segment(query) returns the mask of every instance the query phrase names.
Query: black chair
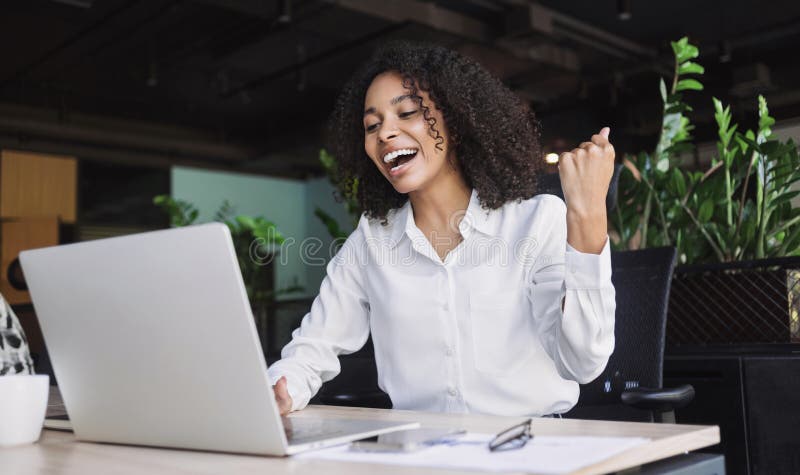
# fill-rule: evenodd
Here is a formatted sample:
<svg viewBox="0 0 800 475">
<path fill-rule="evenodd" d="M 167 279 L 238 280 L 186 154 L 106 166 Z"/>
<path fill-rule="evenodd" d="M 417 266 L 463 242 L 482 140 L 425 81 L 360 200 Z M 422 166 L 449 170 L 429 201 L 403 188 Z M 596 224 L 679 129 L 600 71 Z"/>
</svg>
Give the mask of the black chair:
<svg viewBox="0 0 800 475">
<path fill-rule="evenodd" d="M 615 349 L 603 373 L 591 383 L 582 386 L 579 400 L 576 407 L 563 416 L 571 418 L 661 422 L 674 422 L 674 410 L 690 403 L 694 396 L 694 389 L 690 384 L 674 388 L 663 388 L 662 380 L 666 323 L 670 286 L 677 253 L 675 248 L 665 247 L 632 251 L 612 252 L 612 279 L 616 292 Z"/>
<path fill-rule="evenodd" d="M 392 408 L 392 402 L 388 394 L 381 390 L 378 386 L 376 365 L 374 355 L 374 348 L 370 336 L 363 348 L 354 354 L 340 356 L 341 373 L 334 379 L 324 384 L 316 396 L 312 398 L 311 403 L 340 406 L 377 408 L 388 409 Z"/>
</svg>

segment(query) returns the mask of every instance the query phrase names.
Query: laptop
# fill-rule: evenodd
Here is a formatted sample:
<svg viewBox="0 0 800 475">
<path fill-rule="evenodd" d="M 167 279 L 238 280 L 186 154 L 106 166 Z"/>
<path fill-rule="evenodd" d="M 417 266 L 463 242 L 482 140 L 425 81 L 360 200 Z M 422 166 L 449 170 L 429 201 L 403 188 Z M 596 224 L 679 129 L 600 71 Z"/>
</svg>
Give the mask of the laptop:
<svg viewBox="0 0 800 475">
<path fill-rule="evenodd" d="M 78 440 L 267 455 L 288 455 L 309 449 L 330 446 L 420 425 L 387 421 L 311 418 L 301 412 L 282 418 L 279 413 L 229 230 L 224 224 L 212 223 L 21 252 L 20 260 L 73 430 Z"/>
</svg>

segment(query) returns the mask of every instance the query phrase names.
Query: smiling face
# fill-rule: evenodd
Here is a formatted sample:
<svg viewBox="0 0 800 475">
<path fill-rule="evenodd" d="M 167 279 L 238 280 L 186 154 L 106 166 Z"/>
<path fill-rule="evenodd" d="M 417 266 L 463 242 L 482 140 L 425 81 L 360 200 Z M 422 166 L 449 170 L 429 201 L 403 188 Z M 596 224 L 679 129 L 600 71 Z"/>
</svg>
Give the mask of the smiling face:
<svg viewBox="0 0 800 475">
<path fill-rule="evenodd" d="M 390 71 L 376 76 L 365 95 L 364 132 L 364 146 L 367 154 L 382 173 L 399 193 L 408 193 L 424 189 L 439 179 L 453 173 L 459 173 L 448 162 L 447 158 L 450 150 L 449 137 L 441 112 L 437 110 L 426 93 L 420 90 L 418 94 L 422 99 L 422 104 L 418 102 L 403 85 L 402 77 L 398 72 Z M 424 117 L 421 105 L 430 107 L 428 115 L 436 120 L 436 128 L 443 140 L 438 140 L 431 135 L 429 125 Z M 441 142 L 440 149 L 436 146 Z"/>
</svg>

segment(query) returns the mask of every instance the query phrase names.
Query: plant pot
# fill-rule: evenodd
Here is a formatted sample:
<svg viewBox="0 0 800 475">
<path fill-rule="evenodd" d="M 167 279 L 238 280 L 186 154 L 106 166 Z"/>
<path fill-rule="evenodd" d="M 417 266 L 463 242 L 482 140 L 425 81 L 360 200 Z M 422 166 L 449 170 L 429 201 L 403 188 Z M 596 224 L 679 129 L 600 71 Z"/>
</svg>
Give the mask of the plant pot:
<svg viewBox="0 0 800 475">
<path fill-rule="evenodd" d="M 667 342 L 668 346 L 707 344 L 779 343 L 800 342 L 800 326 L 798 320 L 798 309 L 800 305 L 800 257 L 785 257 L 781 258 L 717 264 L 692 265 L 678 266 L 675 271 L 671 287 L 667 325 Z"/>
</svg>

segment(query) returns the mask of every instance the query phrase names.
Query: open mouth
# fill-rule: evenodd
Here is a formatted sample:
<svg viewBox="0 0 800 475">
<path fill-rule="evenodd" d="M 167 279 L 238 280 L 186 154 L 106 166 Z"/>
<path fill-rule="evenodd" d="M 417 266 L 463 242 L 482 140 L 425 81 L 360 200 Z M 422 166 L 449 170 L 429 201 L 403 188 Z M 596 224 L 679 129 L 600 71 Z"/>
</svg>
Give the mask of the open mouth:
<svg viewBox="0 0 800 475">
<path fill-rule="evenodd" d="M 416 157 L 419 149 L 409 148 L 407 149 L 400 149 L 387 154 L 382 158 L 385 164 L 391 168 L 389 170 L 391 174 L 402 169 L 405 165 Z"/>
</svg>

